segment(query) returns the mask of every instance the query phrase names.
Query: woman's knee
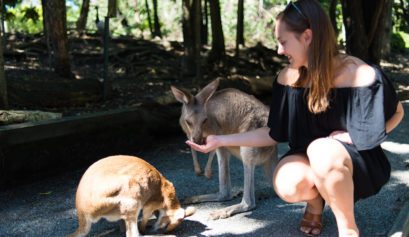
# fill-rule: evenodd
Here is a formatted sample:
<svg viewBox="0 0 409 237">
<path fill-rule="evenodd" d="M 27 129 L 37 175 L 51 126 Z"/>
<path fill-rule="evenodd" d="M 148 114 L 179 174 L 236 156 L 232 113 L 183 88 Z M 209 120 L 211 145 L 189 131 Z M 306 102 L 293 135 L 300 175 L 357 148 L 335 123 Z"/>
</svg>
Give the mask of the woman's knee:
<svg viewBox="0 0 409 237">
<path fill-rule="evenodd" d="M 303 162 L 288 162 L 283 165 L 279 164 L 274 174 L 273 179 L 273 183 L 276 194 L 284 200 L 288 202 L 297 202 L 302 201 L 302 196 L 310 189 L 314 186 L 313 182 L 308 178 L 308 174 L 309 170 L 308 165 Z"/>
<path fill-rule="evenodd" d="M 347 168 L 352 170 L 352 162 L 350 157 L 344 146 L 338 141 L 330 138 L 319 138 L 310 143 L 307 149 L 307 155 L 309 159 L 311 168 L 315 175 L 319 178 L 324 178 L 333 171 L 339 170 L 343 170 Z"/>
</svg>

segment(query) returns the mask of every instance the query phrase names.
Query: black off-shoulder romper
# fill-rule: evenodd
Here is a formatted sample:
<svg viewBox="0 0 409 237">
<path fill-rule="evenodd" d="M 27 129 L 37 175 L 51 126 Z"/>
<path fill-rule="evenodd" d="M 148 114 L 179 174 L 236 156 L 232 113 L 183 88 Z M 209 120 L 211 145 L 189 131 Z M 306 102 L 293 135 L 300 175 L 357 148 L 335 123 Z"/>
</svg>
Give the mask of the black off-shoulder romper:
<svg viewBox="0 0 409 237">
<path fill-rule="evenodd" d="M 348 131 L 354 144 L 342 143 L 352 158 L 353 164 L 354 197 L 355 201 L 368 197 L 377 193 L 390 177 L 391 167 L 380 145 L 386 139 L 385 122 L 395 113 L 398 102 L 397 96 L 392 84 L 383 72 L 375 66 L 376 78 L 374 83 L 368 86 L 361 87 L 333 88 L 329 109 L 323 113 L 313 114 L 308 109 L 305 93 L 306 88 L 299 88 L 283 85 L 274 80 L 268 125 L 271 137 L 278 142 L 288 142 L 290 149 L 281 159 L 289 155 L 299 153 L 305 153 L 309 144 L 315 139 L 328 136 L 332 132 L 336 130 Z"/>
</svg>

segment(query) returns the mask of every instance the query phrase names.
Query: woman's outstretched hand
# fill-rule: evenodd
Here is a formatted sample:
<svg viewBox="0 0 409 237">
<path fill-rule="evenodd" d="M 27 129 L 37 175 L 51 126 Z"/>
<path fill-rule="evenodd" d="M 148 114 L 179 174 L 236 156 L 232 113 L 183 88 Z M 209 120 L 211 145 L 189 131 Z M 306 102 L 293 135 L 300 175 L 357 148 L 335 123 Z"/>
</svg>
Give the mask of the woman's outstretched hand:
<svg viewBox="0 0 409 237">
<path fill-rule="evenodd" d="M 336 139 L 340 141 L 344 142 L 348 144 L 353 144 L 352 140 L 348 132 L 346 131 L 334 131 L 328 136 L 331 138 Z"/>
<path fill-rule="evenodd" d="M 191 148 L 197 151 L 205 153 L 209 153 L 209 152 L 213 151 L 219 147 L 220 147 L 219 142 L 216 135 L 209 135 L 206 139 L 205 144 L 201 145 L 200 145 L 189 140 L 185 142 L 191 147 Z"/>
</svg>

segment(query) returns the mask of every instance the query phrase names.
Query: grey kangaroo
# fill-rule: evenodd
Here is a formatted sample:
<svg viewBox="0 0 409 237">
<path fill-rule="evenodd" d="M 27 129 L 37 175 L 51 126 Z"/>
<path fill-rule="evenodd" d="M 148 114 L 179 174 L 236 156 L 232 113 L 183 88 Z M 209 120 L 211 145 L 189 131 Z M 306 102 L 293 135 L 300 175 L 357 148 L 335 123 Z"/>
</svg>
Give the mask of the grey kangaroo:
<svg viewBox="0 0 409 237">
<path fill-rule="evenodd" d="M 185 115 L 184 117 L 182 113 L 182 115 L 179 120 L 179 124 L 189 140 L 193 141 L 193 136 L 192 132 L 193 132 L 191 128 L 186 121 Z M 205 168 L 204 172 L 204 176 L 208 178 L 209 180 L 212 176 L 212 162 L 214 158 L 215 153 L 213 150 L 211 153 L 210 151 L 208 158 Z M 193 162 L 194 170 L 196 175 L 198 176 L 202 174 L 202 172 L 198 158 L 197 152 L 193 149 L 191 149 L 191 151 Z M 172 88 L 172 92 L 174 91 L 174 87 L 170 87 Z M 176 87 L 175 90 L 177 90 Z"/>
<path fill-rule="evenodd" d="M 207 136 L 213 134 L 219 135 L 244 132 L 256 129 L 267 125 L 269 108 L 253 96 L 236 89 L 229 88 L 215 92 L 219 84 L 219 80 L 214 80 L 197 93 L 196 97 L 184 90 L 171 86 L 172 92 L 178 101 L 183 104 L 180 121 L 189 131 L 191 135 L 190 139 L 196 143 L 203 144 Z M 264 171 L 269 182 L 271 185 L 272 179 L 272 172 L 278 160 L 276 146 L 259 148 L 253 147 L 221 147 L 216 150 L 218 162 L 219 176 L 219 192 L 212 194 L 208 194 L 190 197 L 185 200 L 185 203 L 194 203 L 214 201 L 225 201 L 233 198 L 231 187 L 229 164 L 230 155 L 232 155 L 241 160 L 244 168 L 244 182 L 243 197 L 241 203 L 224 208 L 210 213 L 210 217 L 213 219 L 227 218 L 237 213 L 245 212 L 254 209 L 256 206 L 255 200 L 254 179 L 255 166 L 260 165 L 264 165 Z"/>
</svg>

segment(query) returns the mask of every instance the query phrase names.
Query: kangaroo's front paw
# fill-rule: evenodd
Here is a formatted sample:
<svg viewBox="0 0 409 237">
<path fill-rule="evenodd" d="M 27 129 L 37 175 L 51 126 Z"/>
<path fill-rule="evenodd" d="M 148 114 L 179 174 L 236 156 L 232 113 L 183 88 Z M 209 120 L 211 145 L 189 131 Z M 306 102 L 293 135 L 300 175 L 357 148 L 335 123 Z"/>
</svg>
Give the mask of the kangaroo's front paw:
<svg viewBox="0 0 409 237">
<path fill-rule="evenodd" d="M 220 219 L 224 219 L 230 217 L 231 215 L 231 213 L 228 213 L 226 210 L 222 209 L 221 210 L 217 210 L 210 213 L 209 215 L 209 219 L 214 220 Z"/>
</svg>

